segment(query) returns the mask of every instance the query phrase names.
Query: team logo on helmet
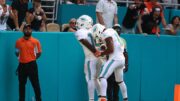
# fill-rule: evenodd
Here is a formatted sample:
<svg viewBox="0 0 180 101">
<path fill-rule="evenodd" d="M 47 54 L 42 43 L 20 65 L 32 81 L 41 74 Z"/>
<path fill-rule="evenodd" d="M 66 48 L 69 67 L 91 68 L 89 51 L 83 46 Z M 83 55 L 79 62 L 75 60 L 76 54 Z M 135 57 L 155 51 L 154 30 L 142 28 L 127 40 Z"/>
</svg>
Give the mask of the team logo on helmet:
<svg viewBox="0 0 180 101">
<path fill-rule="evenodd" d="M 100 37 L 102 35 L 100 35 L 104 30 L 105 28 L 106 27 L 102 25 L 98 23 L 99 24 L 95 24 L 92 29 L 92 34 L 94 38 L 96 37 Z"/>
<path fill-rule="evenodd" d="M 77 19 L 76 28 L 79 29 L 90 29 L 92 27 L 93 23 L 93 21 L 91 17 L 87 15 L 83 15 L 81 16 Z"/>
</svg>

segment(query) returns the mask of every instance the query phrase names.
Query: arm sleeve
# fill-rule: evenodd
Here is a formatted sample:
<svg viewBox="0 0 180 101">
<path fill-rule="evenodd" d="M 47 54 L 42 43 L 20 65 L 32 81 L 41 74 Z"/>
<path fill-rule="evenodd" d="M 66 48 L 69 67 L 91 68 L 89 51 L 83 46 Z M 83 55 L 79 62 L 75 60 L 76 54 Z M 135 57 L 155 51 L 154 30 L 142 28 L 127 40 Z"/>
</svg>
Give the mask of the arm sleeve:
<svg viewBox="0 0 180 101">
<path fill-rule="evenodd" d="M 109 37 L 112 37 L 112 32 L 110 31 L 106 31 L 102 34 L 102 38 L 105 39 Z"/>
<path fill-rule="evenodd" d="M 83 31 L 79 30 L 75 32 L 75 35 L 79 41 L 80 40 L 85 39 L 86 35 L 85 37 L 85 34 L 83 34 Z"/>
</svg>

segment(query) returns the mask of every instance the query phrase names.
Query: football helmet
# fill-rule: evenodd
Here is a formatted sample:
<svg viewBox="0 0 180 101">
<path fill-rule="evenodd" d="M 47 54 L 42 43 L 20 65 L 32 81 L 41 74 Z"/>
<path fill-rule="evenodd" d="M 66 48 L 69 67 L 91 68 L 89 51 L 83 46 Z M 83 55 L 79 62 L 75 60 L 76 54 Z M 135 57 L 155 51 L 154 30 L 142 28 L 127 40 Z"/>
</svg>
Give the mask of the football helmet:
<svg viewBox="0 0 180 101">
<path fill-rule="evenodd" d="M 88 29 L 92 28 L 93 22 L 92 18 L 90 16 L 86 15 L 83 15 L 79 17 L 76 22 L 76 28 L 79 29 Z"/>
<path fill-rule="evenodd" d="M 100 34 L 105 30 L 105 26 L 102 25 L 98 23 L 96 24 L 92 27 L 92 34 L 94 38 L 99 37 L 100 37 Z"/>
</svg>

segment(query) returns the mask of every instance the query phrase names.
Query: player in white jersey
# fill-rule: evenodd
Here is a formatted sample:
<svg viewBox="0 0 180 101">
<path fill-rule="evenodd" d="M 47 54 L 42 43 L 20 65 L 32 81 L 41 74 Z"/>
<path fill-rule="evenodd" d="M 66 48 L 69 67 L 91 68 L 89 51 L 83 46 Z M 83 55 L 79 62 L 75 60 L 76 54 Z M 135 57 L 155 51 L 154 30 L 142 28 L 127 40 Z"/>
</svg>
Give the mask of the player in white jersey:
<svg viewBox="0 0 180 101">
<path fill-rule="evenodd" d="M 128 101 L 127 90 L 126 86 L 123 80 L 123 70 L 125 67 L 125 63 L 124 50 L 125 46 L 124 41 L 120 38 L 118 34 L 115 30 L 111 28 L 105 29 L 105 27 L 103 25 L 99 24 L 95 24 L 92 29 L 93 31 L 93 37 L 100 37 L 106 45 L 106 50 L 100 53 L 95 54 L 96 56 L 109 55 L 109 58 L 107 62 L 103 66 L 99 76 L 98 77 L 100 81 L 100 95 L 99 101 L 106 101 L 106 97 L 107 83 L 107 79 L 113 72 L 115 73 L 115 77 L 116 81 L 120 87 L 123 98 L 124 101 Z"/>
<path fill-rule="evenodd" d="M 11 9 L 9 5 L 5 4 L 5 0 L 1 0 L 0 5 L 0 31 L 9 30 L 6 23 L 8 18 L 11 17 L 13 18 L 13 15 Z"/>
<path fill-rule="evenodd" d="M 95 45 L 90 28 L 92 28 L 93 22 L 92 18 L 87 15 L 83 15 L 81 16 L 77 19 L 76 26 L 78 30 L 75 33 L 76 38 L 78 39 L 83 48 L 85 56 L 85 61 L 84 70 L 88 87 L 89 101 L 94 101 L 94 93 L 97 83 L 98 85 L 97 80 L 97 73 L 96 68 L 97 70 L 96 66 L 98 58 L 93 54 L 101 53 L 97 50 L 96 51 Z"/>
</svg>

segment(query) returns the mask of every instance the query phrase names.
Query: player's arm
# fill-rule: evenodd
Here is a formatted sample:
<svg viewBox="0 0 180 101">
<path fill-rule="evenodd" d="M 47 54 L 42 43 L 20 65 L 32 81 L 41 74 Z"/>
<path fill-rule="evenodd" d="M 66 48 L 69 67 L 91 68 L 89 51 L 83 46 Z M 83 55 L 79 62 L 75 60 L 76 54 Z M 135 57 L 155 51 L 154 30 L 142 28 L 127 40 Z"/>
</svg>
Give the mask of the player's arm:
<svg viewBox="0 0 180 101">
<path fill-rule="evenodd" d="M 79 40 L 82 44 L 88 48 L 92 53 L 95 53 L 96 51 L 95 47 L 93 47 L 86 39 L 83 39 Z"/>
<path fill-rule="evenodd" d="M 108 55 L 114 51 L 114 49 L 112 37 L 109 37 L 105 39 L 106 45 L 107 47 L 105 51 L 101 52 L 101 56 L 106 55 Z"/>
<path fill-rule="evenodd" d="M 127 72 L 128 70 L 128 53 L 126 49 L 124 49 L 124 54 L 123 52 L 125 59 L 125 67 L 124 72 Z"/>
</svg>

